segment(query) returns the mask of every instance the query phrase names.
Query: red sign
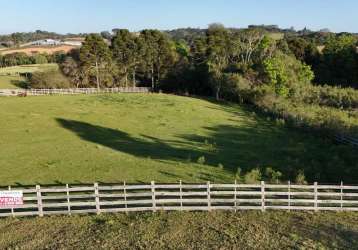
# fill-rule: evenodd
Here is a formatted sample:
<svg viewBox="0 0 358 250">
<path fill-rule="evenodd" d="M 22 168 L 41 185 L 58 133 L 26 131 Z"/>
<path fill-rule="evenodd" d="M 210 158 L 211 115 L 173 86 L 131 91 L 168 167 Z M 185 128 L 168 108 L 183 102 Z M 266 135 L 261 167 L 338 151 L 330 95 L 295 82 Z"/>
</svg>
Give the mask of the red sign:
<svg viewBox="0 0 358 250">
<path fill-rule="evenodd" d="M 21 191 L 0 191 L 0 208 L 8 208 L 19 206 L 24 204 L 23 201 L 23 192 Z"/>
</svg>

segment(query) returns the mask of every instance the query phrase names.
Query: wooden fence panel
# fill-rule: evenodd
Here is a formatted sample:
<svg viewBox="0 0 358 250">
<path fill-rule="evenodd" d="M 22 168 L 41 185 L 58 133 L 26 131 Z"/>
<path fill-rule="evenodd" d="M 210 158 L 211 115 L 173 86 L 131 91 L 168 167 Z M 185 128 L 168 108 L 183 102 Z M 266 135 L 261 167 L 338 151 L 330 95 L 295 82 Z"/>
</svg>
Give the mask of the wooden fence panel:
<svg viewBox="0 0 358 250">
<path fill-rule="evenodd" d="M 147 87 L 119 87 L 115 88 L 104 88 L 100 89 L 94 88 L 83 88 L 61 89 L 0 89 L 0 96 L 31 96 L 52 95 L 70 95 L 87 94 L 91 94 L 114 93 L 148 93 L 152 92 L 152 89 Z"/>
<path fill-rule="evenodd" d="M 22 190 L 24 195 L 24 205 L 9 207 L 0 207 L 0 217 L 17 216 L 39 216 L 59 214 L 74 214 L 124 212 L 147 211 L 201 211 L 224 210 L 236 211 L 241 210 L 259 210 L 263 211 L 272 210 L 330 211 L 358 211 L 358 186 L 332 185 L 319 185 L 315 183 L 311 185 L 292 185 L 289 181 L 287 185 L 279 184 L 275 185 L 262 182 L 258 185 L 236 184 L 213 184 L 209 182 L 205 184 L 185 184 L 181 182 L 174 184 L 158 184 L 151 182 L 150 184 L 130 185 L 125 183 L 116 185 L 101 185 L 97 183 L 90 186 L 73 186 L 67 185 L 60 187 L 42 187 L 38 185 L 34 188 L 15 188 L 9 187 L 3 190 Z"/>
</svg>

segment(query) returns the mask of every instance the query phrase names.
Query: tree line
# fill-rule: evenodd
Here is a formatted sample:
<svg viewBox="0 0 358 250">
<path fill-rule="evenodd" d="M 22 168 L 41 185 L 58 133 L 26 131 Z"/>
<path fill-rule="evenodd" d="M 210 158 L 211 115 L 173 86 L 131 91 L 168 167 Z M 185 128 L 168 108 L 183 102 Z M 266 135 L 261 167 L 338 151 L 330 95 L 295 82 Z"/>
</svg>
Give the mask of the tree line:
<svg viewBox="0 0 358 250">
<path fill-rule="evenodd" d="M 138 34 L 132 33 L 125 29 L 117 30 L 111 41 L 110 45 L 106 43 L 102 36 L 98 34 L 92 34 L 88 35 L 80 50 L 73 50 L 60 66 L 64 74 L 69 77 L 74 86 L 88 86 L 105 87 L 118 86 L 135 86 L 138 84 L 151 86 L 154 89 L 158 88 L 159 82 L 165 78 L 167 72 L 173 65 L 178 55 L 176 52 L 176 45 L 168 36 L 161 32 L 156 30 L 145 30 Z"/>
<path fill-rule="evenodd" d="M 32 55 L 27 55 L 26 53 L 20 52 L 21 53 L 17 53 L 2 55 L 0 53 L 0 68 L 7 67 L 36 64 L 57 63 L 62 63 L 66 57 L 66 53 L 62 52 L 57 52 L 53 54 L 41 53 L 36 54 Z"/>
<path fill-rule="evenodd" d="M 281 41 L 276 41 L 270 37 L 268 33 L 258 29 L 236 30 L 229 30 L 218 24 L 214 24 L 209 27 L 204 36 L 200 36 L 191 41 L 180 40 L 176 41 L 172 39 L 165 33 L 155 30 L 144 30 L 138 34 L 132 33 L 127 30 L 117 30 L 111 41 L 111 45 L 107 44 L 99 34 L 88 35 L 81 49 L 70 54 L 61 65 L 62 70 L 76 86 L 95 86 L 99 87 L 125 85 L 146 85 L 156 89 L 175 92 L 186 92 L 192 94 L 213 94 L 219 99 L 228 89 L 227 75 L 232 74 L 239 74 L 254 84 L 264 82 L 269 76 L 268 71 L 270 60 L 285 60 L 290 57 L 299 70 L 308 70 L 310 68 L 291 56 L 288 46 Z"/>
<path fill-rule="evenodd" d="M 40 30 L 36 30 L 35 32 L 17 32 L 7 35 L 0 35 L 0 46 L 11 48 L 9 47 L 15 47 L 21 44 L 30 42 L 38 40 L 49 39 L 62 39 L 74 37 L 82 37 L 86 35 L 87 34 L 68 34 L 64 35 L 53 32 L 44 31 Z"/>
<path fill-rule="evenodd" d="M 136 34 L 124 29 L 116 29 L 113 34 L 88 34 L 82 47 L 71 52 L 60 60 L 60 70 L 65 77 L 53 77 L 54 72 L 35 73 L 32 79 L 32 87 L 89 87 L 148 86 L 154 90 L 180 94 L 210 96 L 221 99 L 251 104 L 275 118 L 296 126 L 312 128 L 330 133 L 358 134 L 358 117 L 356 111 L 358 100 L 358 92 L 352 88 L 339 87 L 356 87 L 357 69 L 358 61 L 356 47 L 358 38 L 349 34 L 314 36 L 306 30 L 302 36 L 288 36 L 277 39 L 268 31 L 259 27 L 252 27 L 248 29 L 228 29 L 219 24 L 212 24 L 204 32 L 186 39 L 173 38 L 166 33 L 155 30 L 144 30 Z M 321 47 L 317 46 L 318 41 L 325 43 Z"/>
<path fill-rule="evenodd" d="M 325 37 L 325 41 L 319 46 L 319 42 L 315 39 L 311 37 L 295 37 L 287 39 L 288 43 L 290 49 L 298 59 L 306 63 L 311 66 L 315 74 L 314 82 L 317 84 L 328 84 L 334 86 L 352 87 L 357 88 L 358 86 L 358 46 L 357 42 L 358 40 L 356 36 L 349 34 L 343 34 L 339 35 L 329 34 Z"/>
</svg>

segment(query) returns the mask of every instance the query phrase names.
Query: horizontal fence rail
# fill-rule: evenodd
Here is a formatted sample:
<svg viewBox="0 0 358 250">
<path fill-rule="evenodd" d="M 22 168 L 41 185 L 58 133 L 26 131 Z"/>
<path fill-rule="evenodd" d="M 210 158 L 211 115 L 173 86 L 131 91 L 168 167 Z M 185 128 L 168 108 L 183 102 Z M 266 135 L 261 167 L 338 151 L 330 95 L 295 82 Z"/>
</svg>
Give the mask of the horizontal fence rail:
<svg viewBox="0 0 358 250">
<path fill-rule="evenodd" d="M 150 184 L 130 185 L 125 183 L 116 185 L 101 185 L 97 183 L 89 186 L 73 186 L 67 185 L 60 187 L 37 187 L 20 189 L 9 187 L 5 190 L 22 191 L 24 203 L 23 205 L 8 207 L 0 207 L 0 217 L 19 216 L 37 216 L 67 214 L 78 214 L 95 213 L 93 214 L 120 212 L 149 211 L 198 211 L 229 210 L 233 211 L 244 210 L 290 210 L 327 211 L 358 211 L 358 186 L 334 185 L 315 185 L 267 184 L 263 182 L 259 184 L 215 184 L 209 182 L 205 184 L 184 184 L 180 182 L 176 184 L 158 184 L 151 182 Z"/>
<path fill-rule="evenodd" d="M 95 88 L 82 88 L 60 89 L 0 89 L 0 96 L 29 96 L 50 95 L 67 95 L 86 94 L 90 94 L 113 93 L 147 93 L 151 92 L 151 88 L 143 87 L 120 87 L 116 88 L 103 88 L 99 89 Z"/>
<path fill-rule="evenodd" d="M 358 147 L 358 139 L 356 138 L 342 135 L 338 135 L 333 138 L 337 141 L 337 142 L 342 144 L 349 145 L 356 147 Z"/>
</svg>

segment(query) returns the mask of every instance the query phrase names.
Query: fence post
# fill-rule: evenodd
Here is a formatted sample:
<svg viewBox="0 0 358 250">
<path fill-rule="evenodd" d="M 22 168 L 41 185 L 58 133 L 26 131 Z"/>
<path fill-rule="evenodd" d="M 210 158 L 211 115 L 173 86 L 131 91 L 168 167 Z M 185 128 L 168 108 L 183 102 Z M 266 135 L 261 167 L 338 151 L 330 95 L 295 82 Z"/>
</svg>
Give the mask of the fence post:
<svg viewBox="0 0 358 250">
<path fill-rule="evenodd" d="M 288 181 L 288 210 L 291 211 L 291 181 Z"/>
<path fill-rule="evenodd" d="M 341 209 L 342 212 L 343 210 L 343 193 L 344 185 L 342 180 L 341 182 L 341 186 L 340 193 L 341 205 L 340 203 Z"/>
<path fill-rule="evenodd" d="M 234 209 L 236 213 L 237 211 L 237 181 L 235 178 L 234 196 Z"/>
<path fill-rule="evenodd" d="M 40 185 L 36 185 L 37 202 L 38 208 L 38 213 L 40 217 L 43 217 L 43 213 L 42 198 Z"/>
<path fill-rule="evenodd" d="M 13 206 L 11 209 L 11 213 L 13 217 L 15 217 L 14 210 Z M 11 186 L 8 186 L 8 190 L 11 191 Z"/>
<path fill-rule="evenodd" d="M 126 183 L 124 180 L 123 185 L 124 198 L 125 212 L 128 213 L 128 209 L 127 198 Z"/>
<path fill-rule="evenodd" d="M 183 202 L 182 187 L 182 180 L 180 180 L 180 204 L 181 212 L 183 209 Z"/>
<path fill-rule="evenodd" d="M 70 185 L 66 184 L 66 190 L 67 202 L 68 214 L 71 215 L 71 211 L 70 198 L 69 186 Z"/>
<path fill-rule="evenodd" d="M 210 181 L 208 181 L 207 184 L 207 198 L 208 202 L 207 200 L 208 204 L 208 211 L 211 211 L 211 195 L 210 191 L 211 193 L 210 188 Z"/>
<path fill-rule="evenodd" d="M 156 203 L 155 188 L 155 183 L 153 180 L 151 183 L 152 200 L 152 204 L 153 212 L 157 211 L 156 210 Z"/>
<path fill-rule="evenodd" d="M 314 211 L 317 212 L 318 210 L 318 189 L 317 187 L 318 183 L 316 182 L 314 182 Z"/>
<path fill-rule="evenodd" d="M 98 183 L 94 183 L 95 198 L 96 208 L 96 213 L 99 214 L 100 214 L 101 210 L 100 212 L 100 204 L 99 191 L 99 187 Z"/>
<path fill-rule="evenodd" d="M 265 207 L 265 183 L 263 180 L 261 183 L 261 208 L 262 212 L 264 212 L 266 208 Z"/>
</svg>

